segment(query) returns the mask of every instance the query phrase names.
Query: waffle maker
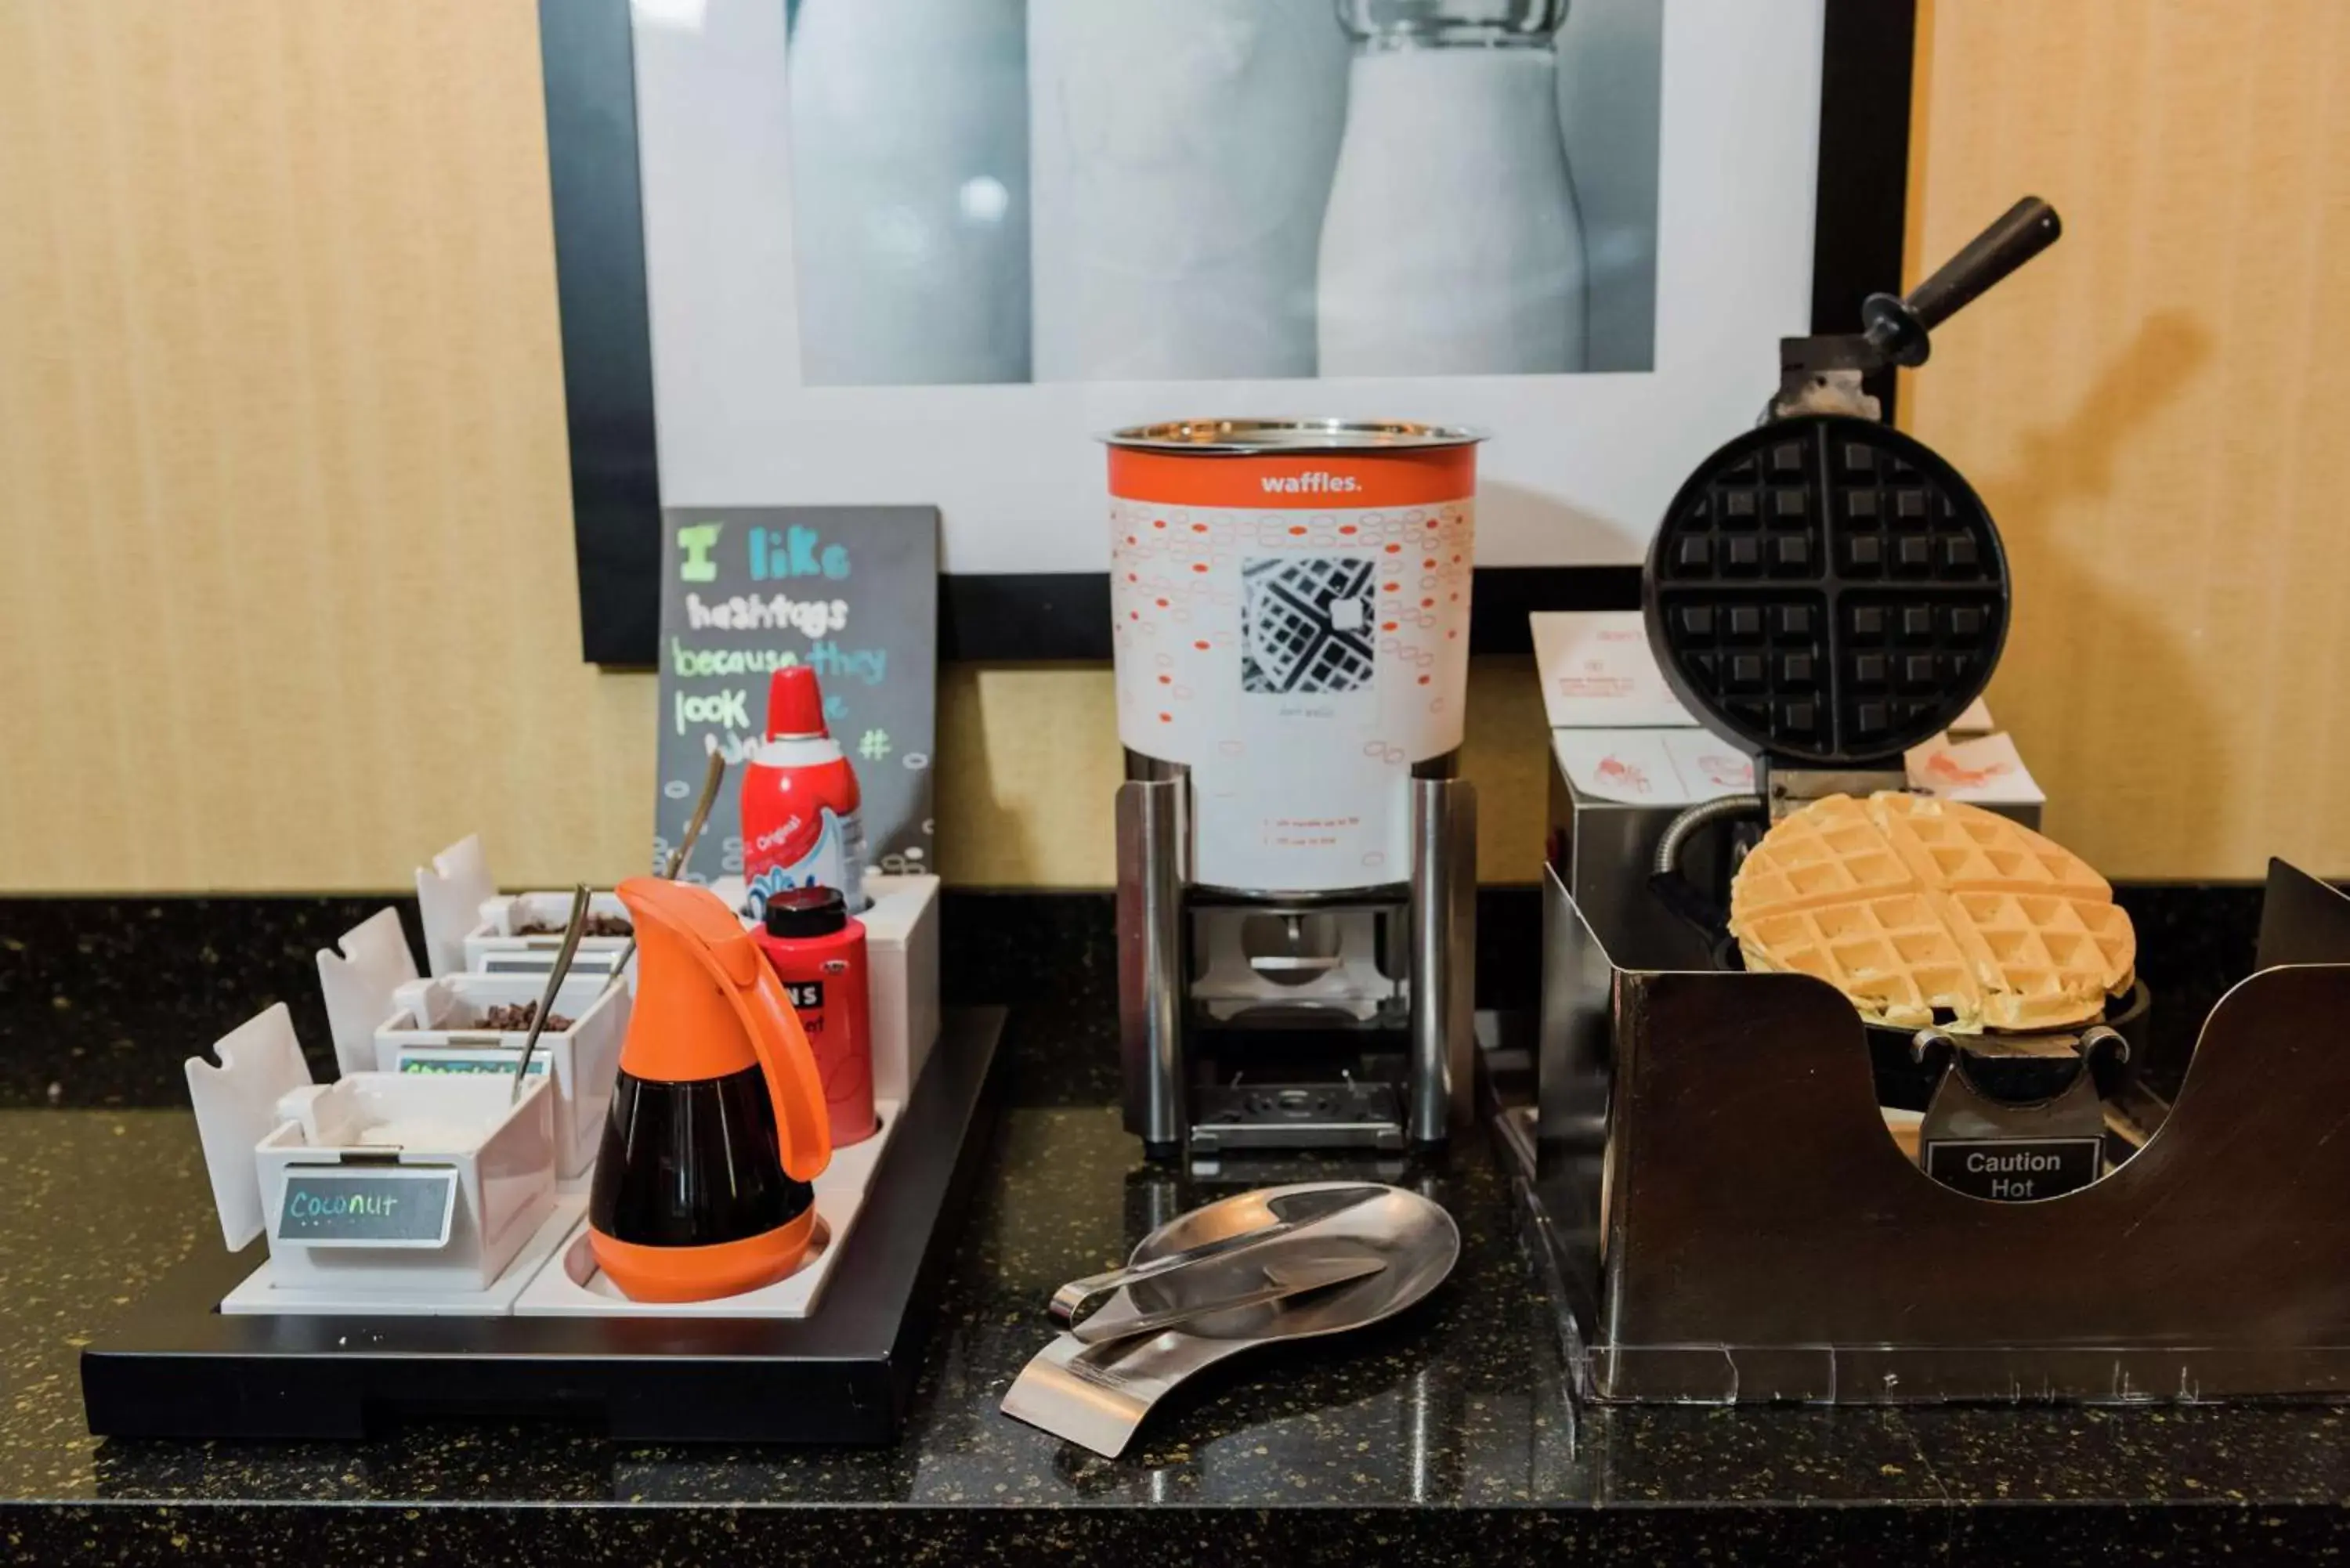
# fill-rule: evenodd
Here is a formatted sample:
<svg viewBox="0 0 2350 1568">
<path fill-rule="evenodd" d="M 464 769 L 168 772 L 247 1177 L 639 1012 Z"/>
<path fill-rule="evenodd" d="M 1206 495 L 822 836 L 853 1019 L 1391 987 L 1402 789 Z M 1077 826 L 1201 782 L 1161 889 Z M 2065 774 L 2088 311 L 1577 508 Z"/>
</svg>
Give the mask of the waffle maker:
<svg viewBox="0 0 2350 1568">
<path fill-rule="evenodd" d="M 1767 823 L 1824 795 L 1907 788 L 1904 753 L 1948 730 L 1985 689 L 2003 647 L 2012 616 L 2012 587 L 2001 535 L 1981 499 L 1952 465 L 1920 441 L 1885 423 L 1865 375 L 1928 360 L 1930 330 L 2057 240 L 2062 223 L 2045 201 L 2023 199 L 1906 298 L 1877 293 L 1863 304 L 1863 333 L 1783 340 L 1781 387 L 1757 427 L 1725 443 L 1697 468 L 1670 502 L 1643 566 L 1643 604 L 1648 638 L 1666 680 L 1687 709 L 1712 732 L 1755 756 L 1756 794 L 1691 806 L 1668 826 L 1656 849 L 1651 891 L 1704 931 L 1720 967 L 1741 967 L 1737 944 L 1727 936 L 1728 879 Z M 1969 1126 L 2024 1106 L 2069 1107 L 2061 1119 L 2097 1127 L 2096 1095 L 2119 1092 L 2147 1010 L 2142 984 L 2093 1027 L 2032 1036 L 1954 1037 L 1937 1030 L 1869 1029 L 1881 1104 L 1929 1112 L 1939 1094 Z M 1682 854 L 1700 835 L 1729 828 L 1729 852 L 1704 857 L 1724 875 L 1701 888 L 1681 875 Z"/>
</svg>

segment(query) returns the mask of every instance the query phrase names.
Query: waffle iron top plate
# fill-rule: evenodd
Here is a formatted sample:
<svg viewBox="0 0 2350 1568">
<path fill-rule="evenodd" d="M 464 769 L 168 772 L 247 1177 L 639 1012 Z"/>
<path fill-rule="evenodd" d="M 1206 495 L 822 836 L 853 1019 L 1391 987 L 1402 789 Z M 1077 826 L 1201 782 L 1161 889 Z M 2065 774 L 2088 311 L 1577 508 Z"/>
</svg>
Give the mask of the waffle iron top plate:
<svg viewBox="0 0 2350 1568">
<path fill-rule="evenodd" d="M 1964 479 L 1926 446 L 1893 428 L 1856 417 L 1814 413 L 1771 421 L 1721 446 L 1679 489 L 1652 544 L 1643 576 L 1646 627 L 1655 654 L 1677 696 L 1711 728 L 1772 759 L 1819 766 L 1879 766 L 1947 729 L 1984 689 L 2002 649 L 2011 615 L 2010 582 L 2002 545 L 1986 508 Z"/>
</svg>

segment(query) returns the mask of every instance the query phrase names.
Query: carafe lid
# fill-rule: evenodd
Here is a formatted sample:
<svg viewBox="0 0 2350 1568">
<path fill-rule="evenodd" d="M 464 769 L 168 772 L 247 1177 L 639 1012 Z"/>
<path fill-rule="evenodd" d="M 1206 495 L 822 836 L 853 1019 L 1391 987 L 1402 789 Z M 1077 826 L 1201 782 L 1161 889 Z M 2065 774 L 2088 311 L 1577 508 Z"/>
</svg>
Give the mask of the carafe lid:
<svg viewBox="0 0 2350 1568">
<path fill-rule="evenodd" d="M 819 937 L 843 931 L 848 919 L 845 898 L 839 889 L 813 886 L 781 889 L 768 896 L 763 913 L 764 927 L 770 936 L 786 940 Z"/>
</svg>

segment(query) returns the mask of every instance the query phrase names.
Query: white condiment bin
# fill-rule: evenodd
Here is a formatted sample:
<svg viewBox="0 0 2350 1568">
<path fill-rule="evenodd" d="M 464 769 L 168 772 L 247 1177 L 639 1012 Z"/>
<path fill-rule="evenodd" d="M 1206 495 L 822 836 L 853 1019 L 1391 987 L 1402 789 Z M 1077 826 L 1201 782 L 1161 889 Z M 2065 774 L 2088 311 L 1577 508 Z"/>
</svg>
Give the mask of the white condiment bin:
<svg viewBox="0 0 2350 1568">
<path fill-rule="evenodd" d="M 489 1288 L 550 1213 L 555 1204 L 555 1085 L 536 1076 L 515 1096 L 510 1078 L 359 1073 L 326 1086 L 313 1085 L 285 1006 L 277 1004 L 216 1044 L 219 1065 L 192 1057 L 185 1066 L 225 1244 L 237 1251 L 265 1232 L 274 1283 L 296 1288 L 340 1282 L 399 1292 L 479 1292 Z M 361 1178 L 406 1174 L 429 1190 L 453 1178 L 445 1226 L 385 1244 L 333 1234 L 308 1240 L 286 1233 L 287 1185 L 306 1174 Z"/>
<path fill-rule="evenodd" d="M 279 1285 L 298 1288 L 365 1274 L 398 1289 L 485 1290 L 549 1213 L 555 1196 L 554 1088 L 546 1080 L 533 1078 L 516 1098 L 508 1077 L 455 1077 L 368 1073 L 298 1091 L 279 1107 L 295 1114 L 265 1138 L 256 1151 L 256 1171 L 269 1237 L 272 1267 Z M 444 1241 L 436 1246 L 382 1246 L 293 1241 L 282 1232 L 289 1176 L 328 1165 L 352 1174 L 390 1170 L 454 1171 L 458 1184 Z M 415 1141 L 388 1145 L 380 1139 L 411 1128 Z"/>
<path fill-rule="evenodd" d="M 463 972 L 546 973 L 558 951 L 573 894 L 549 890 L 499 896 L 478 836 L 470 836 L 434 856 L 430 866 L 418 868 L 416 884 L 430 971 L 437 977 Z M 629 949 L 629 937 L 583 936 L 574 960 L 574 970 L 583 973 L 608 973 Z M 629 919 L 628 911 L 613 893 L 592 894 L 589 912 Z M 551 932 L 526 936 L 520 932 L 530 926 L 551 927 Z"/>
<path fill-rule="evenodd" d="M 573 894 L 560 891 L 534 891 L 490 898 L 478 906 L 479 921 L 463 939 L 464 971 L 478 973 L 546 974 L 562 946 L 562 930 L 568 918 Z M 574 972 L 606 974 L 628 953 L 632 939 L 625 936 L 582 936 L 574 959 Z M 614 893 L 591 893 L 589 913 L 629 919 L 629 912 Z M 542 928 L 534 934 L 522 934 L 533 928 Z"/>
<path fill-rule="evenodd" d="M 545 991 L 544 978 L 531 975 L 462 974 L 405 982 L 391 994 L 392 1015 L 373 1031 L 374 1070 L 386 1074 L 509 1077 L 527 1037 L 527 1031 L 484 1030 L 478 1022 L 490 1007 L 536 1003 Z M 567 1030 L 542 1032 L 529 1067 L 532 1075 L 549 1075 L 556 1085 L 555 1139 L 558 1177 L 567 1180 L 585 1175 L 597 1156 L 615 1085 L 619 1052 L 630 1014 L 631 999 L 626 986 L 610 986 L 603 975 L 567 977 L 553 1011 L 571 1021 Z"/>
</svg>

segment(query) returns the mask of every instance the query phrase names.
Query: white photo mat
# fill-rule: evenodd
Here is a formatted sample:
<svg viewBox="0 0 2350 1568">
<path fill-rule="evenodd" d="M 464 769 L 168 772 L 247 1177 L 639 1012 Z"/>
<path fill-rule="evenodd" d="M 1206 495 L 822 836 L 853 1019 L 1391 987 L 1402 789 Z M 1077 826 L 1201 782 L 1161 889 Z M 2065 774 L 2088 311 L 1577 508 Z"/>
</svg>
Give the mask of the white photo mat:
<svg viewBox="0 0 2350 1568">
<path fill-rule="evenodd" d="M 1186 414 L 1309 413 L 1412 418 L 1482 426 L 1493 434 L 1481 456 L 1478 563 L 1487 566 L 1622 565 L 1638 561 L 1659 511 L 1683 476 L 1719 442 L 1750 425 L 1777 380 L 1777 339 L 1810 329 L 1824 0 L 1673 0 L 1664 7 L 1654 369 L 1651 372 L 1378 379 L 807 387 L 800 384 L 785 7 L 774 0 L 635 0 L 632 24 L 660 486 L 665 504 L 936 504 L 943 514 L 943 569 L 952 573 L 1101 572 L 1108 563 L 1102 454 L 1092 436 L 1122 424 Z"/>
</svg>

